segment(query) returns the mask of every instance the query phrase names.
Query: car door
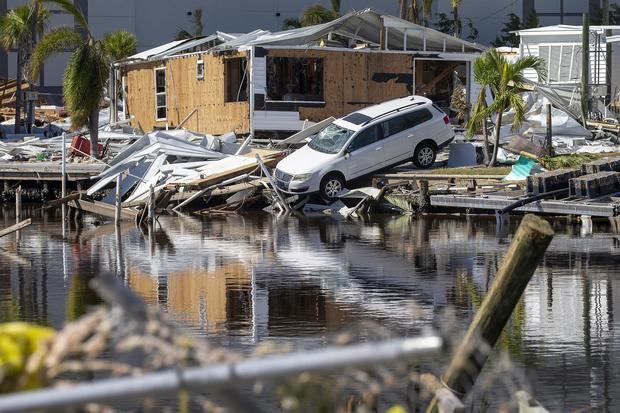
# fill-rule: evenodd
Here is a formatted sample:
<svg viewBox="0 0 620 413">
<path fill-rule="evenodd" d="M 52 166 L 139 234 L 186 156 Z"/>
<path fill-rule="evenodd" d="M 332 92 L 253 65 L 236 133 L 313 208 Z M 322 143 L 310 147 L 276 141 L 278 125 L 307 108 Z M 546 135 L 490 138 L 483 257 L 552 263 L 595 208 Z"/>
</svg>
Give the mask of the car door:
<svg viewBox="0 0 620 413">
<path fill-rule="evenodd" d="M 379 139 L 380 137 L 378 125 L 373 125 L 358 133 L 353 139 L 347 148 L 346 165 L 348 175 L 347 179 L 355 178 L 372 172 L 382 168 L 385 163 L 385 155 L 382 140 Z"/>
<path fill-rule="evenodd" d="M 408 161 L 412 156 L 415 148 L 418 143 L 427 138 L 434 139 L 436 131 L 431 126 L 433 115 L 427 108 L 420 108 L 387 120 L 383 128 L 384 138 L 384 144 L 386 160 L 386 166 Z"/>
<path fill-rule="evenodd" d="M 413 149 L 409 140 L 409 127 L 407 119 L 404 114 L 399 115 L 384 121 L 380 124 L 382 138 L 386 161 L 385 162 L 386 166 L 392 165 L 403 161 L 411 157 Z"/>
</svg>

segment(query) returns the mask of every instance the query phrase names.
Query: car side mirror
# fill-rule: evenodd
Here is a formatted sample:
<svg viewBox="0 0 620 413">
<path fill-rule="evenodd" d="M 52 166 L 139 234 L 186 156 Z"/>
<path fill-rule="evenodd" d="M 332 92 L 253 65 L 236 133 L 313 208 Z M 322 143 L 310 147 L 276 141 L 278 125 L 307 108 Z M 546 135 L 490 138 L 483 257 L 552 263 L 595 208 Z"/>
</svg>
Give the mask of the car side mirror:
<svg viewBox="0 0 620 413">
<path fill-rule="evenodd" d="M 351 156 L 351 152 L 349 148 L 347 148 L 346 150 L 345 148 L 344 154 L 344 158 L 347 159 Z"/>
</svg>

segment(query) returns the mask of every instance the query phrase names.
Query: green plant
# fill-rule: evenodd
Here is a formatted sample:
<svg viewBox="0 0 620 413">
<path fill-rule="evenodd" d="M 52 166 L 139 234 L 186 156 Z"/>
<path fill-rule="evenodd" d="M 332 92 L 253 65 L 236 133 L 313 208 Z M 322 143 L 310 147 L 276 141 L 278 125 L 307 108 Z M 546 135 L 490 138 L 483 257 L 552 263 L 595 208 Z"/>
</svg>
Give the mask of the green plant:
<svg viewBox="0 0 620 413">
<path fill-rule="evenodd" d="M 63 90 L 65 103 L 71 116 L 72 128 L 77 129 L 87 127 L 89 131 L 91 144 L 91 156 L 98 158 L 98 129 L 99 107 L 104 95 L 104 90 L 109 74 L 109 65 L 113 60 L 125 57 L 135 52 L 135 37 L 132 42 L 133 35 L 125 31 L 108 34 L 101 41 L 95 38 L 81 10 L 68 0 L 45 0 L 57 5 L 74 17 L 77 27 L 57 27 L 46 34 L 41 40 L 35 49 L 32 61 L 32 72 L 33 76 L 37 75 L 44 61 L 55 53 L 62 52 L 68 49 L 73 50 L 64 73 Z"/>
<path fill-rule="evenodd" d="M 509 61 L 495 49 L 490 49 L 474 61 L 474 76 L 483 88 L 475 105 L 470 124 L 467 129 L 468 135 L 474 130 L 476 125 L 483 124 L 483 128 L 486 132 L 485 124 L 487 117 L 495 114 L 494 151 L 489 165 L 496 164 L 502 121 L 502 116 L 505 110 L 512 108 L 514 112 L 514 116 L 512 126 L 514 131 L 520 126 L 525 116 L 525 104 L 520 94 L 523 89 L 525 78 L 523 74 L 525 70 L 530 69 L 534 70 L 542 82 L 546 79 L 546 64 L 543 59 L 533 56 L 527 56 L 520 58 L 513 62 Z M 486 85 L 490 89 L 494 100 L 490 105 L 486 106 Z"/>
<path fill-rule="evenodd" d="M 23 5 L 11 10 L 5 15 L 0 18 L 0 46 L 8 52 L 14 48 L 17 49 L 16 57 L 17 61 L 16 68 L 16 91 L 15 114 L 15 134 L 20 133 L 22 97 L 21 94 L 22 82 L 24 79 L 24 68 L 28 66 L 30 62 L 30 52 L 34 46 L 33 29 L 35 25 L 35 33 L 42 34 L 49 19 L 50 13 L 48 9 L 44 7 L 35 7 L 39 5 L 35 2 L 29 5 Z"/>
<path fill-rule="evenodd" d="M 308 7 L 303 13 L 300 19 L 301 26 L 305 27 L 315 25 L 322 24 L 333 20 L 338 17 L 334 11 L 330 10 L 319 4 L 315 4 Z"/>
</svg>

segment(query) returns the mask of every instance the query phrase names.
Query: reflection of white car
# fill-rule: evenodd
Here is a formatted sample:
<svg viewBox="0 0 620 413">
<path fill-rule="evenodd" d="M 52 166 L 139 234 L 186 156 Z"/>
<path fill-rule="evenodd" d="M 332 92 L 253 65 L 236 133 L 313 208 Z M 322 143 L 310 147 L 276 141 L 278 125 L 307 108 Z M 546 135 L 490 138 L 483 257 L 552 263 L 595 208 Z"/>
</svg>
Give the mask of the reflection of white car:
<svg viewBox="0 0 620 413">
<path fill-rule="evenodd" d="M 287 193 L 300 194 L 319 192 L 324 199 L 331 200 L 342 190 L 346 182 L 389 166 L 411 161 L 419 168 L 428 168 L 433 165 L 438 148 L 448 144 L 454 138 L 454 132 L 450 126 L 448 116 L 428 99 L 420 96 L 410 96 L 389 101 L 357 111 L 335 121 L 320 132 L 306 145 L 280 161 L 274 171 L 278 187 Z"/>
</svg>

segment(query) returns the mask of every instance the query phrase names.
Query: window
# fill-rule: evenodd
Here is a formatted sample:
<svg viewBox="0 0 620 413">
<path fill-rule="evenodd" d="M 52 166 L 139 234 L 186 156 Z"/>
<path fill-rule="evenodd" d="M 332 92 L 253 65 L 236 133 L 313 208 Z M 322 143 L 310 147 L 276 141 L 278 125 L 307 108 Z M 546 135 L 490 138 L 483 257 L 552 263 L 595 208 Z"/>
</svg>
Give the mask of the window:
<svg viewBox="0 0 620 413">
<path fill-rule="evenodd" d="M 356 125 L 360 125 L 367 121 L 372 119 L 372 118 L 366 115 L 359 113 L 353 113 L 343 118 L 343 120 L 352 123 Z"/>
<path fill-rule="evenodd" d="M 374 125 L 359 133 L 348 147 L 349 153 L 359 149 L 371 144 L 377 141 L 379 137 L 378 125 Z"/>
<path fill-rule="evenodd" d="M 225 60 L 225 102 L 233 102 L 246 101 L 248 100 L 247 71 L 247 58 L 229 58 Z"/>
<path fill-rule="evenodd" d="M 354 132 L 354 131 L 341 127 L 335 124 L 330 124 L 329 126 L 321 131 L 310 141 L 308 145 L 310 148 L 323 153 L 335 154 L 339 152 L 347 142 L 350 137 Z"/>
<path fill-rule="evenodd" d="M 564 45 L 539 45 L 539 57 L 543 58 L 547 64 L 547 83 L 575 83 L 579 81 L 581 76 L 581 54 L 582 46 L 566 44 Z"/>
<path fill-rule="evenodd" d="M 410 129 L 423 123 L 433 118 L 433 116 L 429 110 L 425 109 L 420 109 L 415 111 L 386 120 L 380 124 L 382 131 L 382 138 L 386 138 L 403 131 Z"/>
<path fill-rule="evenodd" d="M 323 59 L 317 58 L 273 57 L 267 57 L 267 91 L 269 100 L 276 101 L 319 102 L 324 101 L 323 82 L 323 72 L 324 70 Z"/>
<path fill-rule="evenodd" d="M 155 71 L 155 89 L 156 111 L 156 120 L 166 120 L 167 118 L 166 86 L 166 68 L 156 68 Z"/>
<path fill-rule="evenodd" d="M 196 64 L 196 79 L 200 80 L 204 79 L 204 61 L 202 60 L 198 60 Z"/>
</svg>

